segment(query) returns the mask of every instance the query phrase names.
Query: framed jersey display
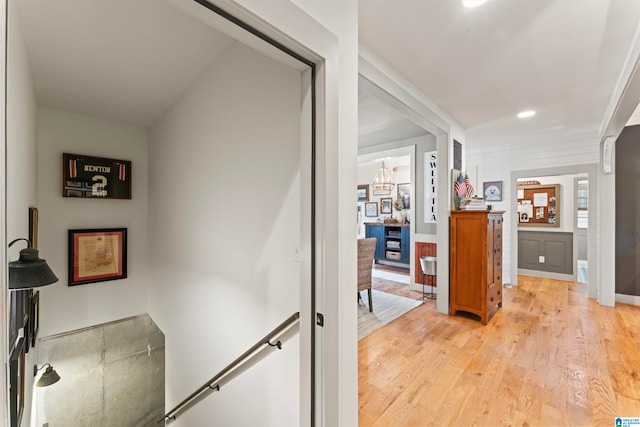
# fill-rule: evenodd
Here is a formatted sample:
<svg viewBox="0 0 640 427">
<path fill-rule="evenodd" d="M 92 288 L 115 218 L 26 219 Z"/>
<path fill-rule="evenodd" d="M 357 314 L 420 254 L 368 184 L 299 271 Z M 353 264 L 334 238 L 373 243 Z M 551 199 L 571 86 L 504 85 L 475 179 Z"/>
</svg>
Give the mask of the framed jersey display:
<svg viewBox="0 0 640 427">
<path fill-rule="evenodd" d="M 75 154 L 63 153 L 63 197 L 101 198 L 114 199 L 131 199 L 131 161 L 102 158 Z"/>
</svg>

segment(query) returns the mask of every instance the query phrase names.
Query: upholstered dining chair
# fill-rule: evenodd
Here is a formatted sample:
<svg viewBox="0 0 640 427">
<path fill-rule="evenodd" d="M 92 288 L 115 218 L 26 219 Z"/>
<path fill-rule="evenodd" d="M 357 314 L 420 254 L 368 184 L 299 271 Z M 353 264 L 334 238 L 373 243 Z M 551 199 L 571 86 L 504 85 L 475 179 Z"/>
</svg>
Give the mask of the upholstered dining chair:
<svg viewBox="0 0 640 427">
<path fill-rule="evenodd" d="M 374 255 L 376 247 L 377 240 L 374 236 L 370 238 L 358 239 L 358 298 L 360 298 L 360 292 L 364 290 L 368 291 L 369 312 L 373 312 L 372 293 L 372 271 Z"/>
</svg>

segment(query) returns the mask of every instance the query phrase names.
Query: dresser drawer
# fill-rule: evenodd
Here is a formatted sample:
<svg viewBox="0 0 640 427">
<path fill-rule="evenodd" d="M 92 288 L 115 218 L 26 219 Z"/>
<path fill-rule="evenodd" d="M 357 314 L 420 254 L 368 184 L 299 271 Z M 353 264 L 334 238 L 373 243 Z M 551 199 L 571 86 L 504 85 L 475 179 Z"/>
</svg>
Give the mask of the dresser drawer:
<svg viewBox="0 0 640 427">
<path fill-rule="evenodd" d="M 496 258 L 494 262 L 493 271 L 493 280 L 491 281 L 497 285 L 502 286 L 503 279 L 502 268 L 502 258 Z"/>
</svg>

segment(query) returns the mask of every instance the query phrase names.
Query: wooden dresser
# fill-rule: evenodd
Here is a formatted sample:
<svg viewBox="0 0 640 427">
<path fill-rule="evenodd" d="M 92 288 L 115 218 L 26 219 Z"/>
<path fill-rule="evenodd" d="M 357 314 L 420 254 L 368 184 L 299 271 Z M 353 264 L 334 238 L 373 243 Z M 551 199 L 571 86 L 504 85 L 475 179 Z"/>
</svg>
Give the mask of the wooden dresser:
<svg viewBox="0 0 640 427">
<path fill-rule="evenodd" d="M 455 315 L 457 311 L 463 311 L 479 315 L 483 324 L 488 324 L 489 314 L 497 307 L 502 307 L 502 234 L 503 224 L 502 211 L 489 211 L 457 210 L 451 212 L 450 273 L 450 314 Z"/>
</svg>

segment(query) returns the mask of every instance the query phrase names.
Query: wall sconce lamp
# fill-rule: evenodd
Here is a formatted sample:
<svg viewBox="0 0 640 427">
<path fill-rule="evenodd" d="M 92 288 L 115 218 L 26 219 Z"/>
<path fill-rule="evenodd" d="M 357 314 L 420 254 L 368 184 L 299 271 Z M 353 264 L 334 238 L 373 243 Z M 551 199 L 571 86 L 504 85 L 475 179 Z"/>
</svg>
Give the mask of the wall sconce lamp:
<svg viewBox="0 0 640 427">
<path fill-rule="evenodd" d="M 38 250 L 31 247 L 31 243 L 28 239 L 22 238 L 11 241 L 8 246 L 10 247 L 17 242 L 23 240 L 27 242 L 28 247 L 20 251 L 19 261 L 13 261 L 9 263 L 9 289 L 28 289 L 48 285 L 57 282 L 58 279 L 44 259 L 40 259 Z"/>
<path fill-rule="evenodd" d="M 37 369 L 37 365 L 34 365 L 34 378 L 40 370 L 42 370 L 45 366 L 47 367 L 44 374 L 40 378 L 36 384 L 37 387 L 45 387 L 53 384 L 59 381 L 60 377 L 58 373 L 53 368 L 49 363 L 45 363 L 44 365 Z"/>
<path fill-rule="evenodd" d="M 382 161 L 381 167 L 375 176 L 372 183 L 373 195 L 389 195 L 394 188 L 395 184 L 392 177 L 390 172 L 385 166 L 384 161 Z"/>
</svg>

